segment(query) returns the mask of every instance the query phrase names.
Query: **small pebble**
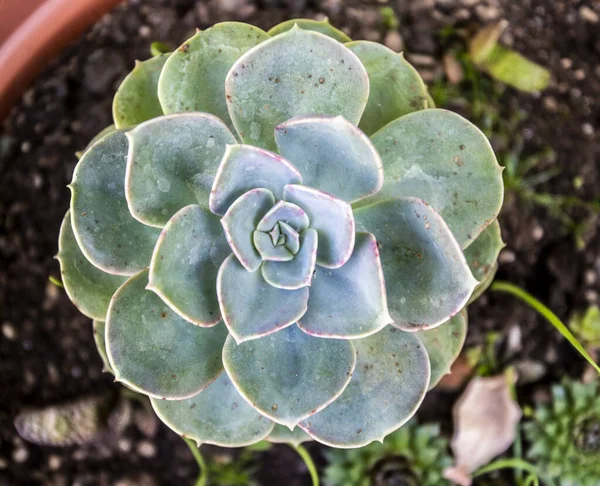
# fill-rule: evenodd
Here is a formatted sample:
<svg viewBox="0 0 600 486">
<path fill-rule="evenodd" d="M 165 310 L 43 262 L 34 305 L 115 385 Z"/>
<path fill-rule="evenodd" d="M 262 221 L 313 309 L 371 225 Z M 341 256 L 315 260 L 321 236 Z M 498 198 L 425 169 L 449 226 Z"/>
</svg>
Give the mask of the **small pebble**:
<svg viewBox="0 0 600 486">
<path fill-rule="evenodd" d="M 558 103 L 555 97 L 551 96 L 545 96 L 543 100 L 544 107 L 549 111 L 552 112 L 556 112 L 558 108 Z"/>
<path fill-rule="evenodd" d="M 140 37 L 146 38 L 149 38 L 152 32 L 150 27 L 146 25 L 141 25 L 138 31 Z"/>
<path fill-rule="evenodd" d="M 593 126 L 589 123 L 584 123 L 581 128 L 584 135 L 591 137 L 594 135 L 594 130 Z"/>
<path fill-rule="evenodd" d="M 599 19 L 600 21 L 600 16 L 593 10 L 589 7 L 585 5 L 580 7 L 579 12 L 580 17 L 587 22 L 594 24 L 598 23 Z"/>
<path fill-rule="evenodd" d="M 585 291 L 584 296 L 587 301 L 591 304 L 595 304 L 598 302 L 598 298 L 599 296 L 597 291 L 590 289 Z"/>
<path fill-rule="evenodd" d="M 597 280 L 597 273 L 592 270 L 586 270 L 584 274 L 584 280 L 586 284 L 590 286 L 595 284 Z"/>
<path fill-rule="evenodd" d="M 132 448 L 132 441 L 126 438 L 120 438 L 118 442 L 118 447 L 121 451 L 126 453 L 130 452 Z"/>
<path fill-rule="evenodd" d="M 57 455 L 53 454 L 49 456 L 48 462 L 48 466 L 51 471 L 56 471 L 61 468 L 62 461 L 61 457 Z"/>
<path fill-rule="evenodd" d="M 572 67 L 573 63 L 571 59 L 567 58 L 562 58 L 560 61 L 561 67 L 566 70 L 570 69 Z"/>
<path fill-rule="evenodd" d="M 29 452 L 27 448 L 23 446 L 22 446 L 15 449 L 12 454 L 12 459 L 17 463 L 23 463 L 27 461 L 29 457 Z"/>
<path fill-rule="evenodd" d="M 390 31 L 386 33 L 384 40 L 384 44 L 390 49 L 396 52 L 402 51 L 404 47 L 404 43 L 402 37 L 399 32 L 395 31 Z"/>
<path fill-rule="evenodd" d="M 0 458 L 0 470 L 3 470 L 8 468 L 8 461 L 6 459 L 2 458 Z"/>
<path fill-rule="evenodd" d="M 137 453 L 141 456 L 146 458 L 150 458 L 155 456 L 157 451 L 155 446 L 152 442 L 146 441 L 142 441 L 137 444 L 136 449 Z"/>
<path fill-rule="evenodd" d="M 514 252 L 510 250 L 502 250 L 499 256 L 499 262 L 502 264 L 515 262 L 516 258 L 516 256 Z"/>
<path fill-rule="evenodd" d="M 9 340 L 15 340 L 17 335 L 15 328 L 11 323 L 6 322 L 2 324 L 2 333 L 5 338 Z"/>
<path fill-rule="evenodd" d="M 586 78 L 585 71 L 582 69 L 578 69 L 574 72 L 574 76 L 576 80 L 582 80 Z"/>
<path fill-rule="evenodd" d="M 544 229 L 539 225 L 537 225 L 533 228 L 532 233 L 532 237 L 535 241 L 539 241 L 543 238 L 544 234 Z"/>
<path fill-rule="evenodd" d="M 27 153 L 31 151 L 32 146 L 31 142 L 27 141 L 26 141 L 22 143 L 20 148 L 22 153 Z"/>
</svg>

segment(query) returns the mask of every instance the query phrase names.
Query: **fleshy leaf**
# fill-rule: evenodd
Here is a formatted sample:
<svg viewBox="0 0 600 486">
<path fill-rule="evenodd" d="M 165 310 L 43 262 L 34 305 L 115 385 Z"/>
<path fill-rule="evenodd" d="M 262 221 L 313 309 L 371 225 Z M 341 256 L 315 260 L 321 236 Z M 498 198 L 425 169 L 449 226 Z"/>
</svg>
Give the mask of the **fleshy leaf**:
<svg viewBox="0 0 600 486">
<path fill-rule="evenodd" d="M 291 431 L 288 427 L 282 425 L 276 424 L 272 431 L 266 439 L 268 442 L 290 444 L 295 447 L 305 442 L 314 440 L 305 432 L 301 428 L 297 426 Z"/>
<path fill-rule="evenodd" d="M 240 56 L 253 47 L 270 38 L 265 32 L 252 25 L 236 22 L 222 22 L 206 30 L 198 32 L 173 52 L 164 67 L 158 85 L 158 97 L 165 113 L 196 111 L 210 113 L 222 120 L 232 129 L 225 97 L 225 78 L 231 67 Z"/>
<path fill-rule="evenodd" d="M 375 237 L 368 233 L 358 233 L 352 257 L 340 268 L 336 269 L 317 268 L 312 282 L 307 311 L 299 320 L 298 325 L 304 331 L 317 337 L 346 339 L 363 337 L 377 332 L 392 321 L 387 309 L 387 305 L 384 278 Z"/>
<path fill-rule="evenodd" d="M 59 238 L 59 251 L 56 257 L 60 264 L 62 281 L 68 296 L 75 306 L 85 315 L 93 319 L 104 320 L 111 297 L 122 283 L 126 280 L 126 277 L 108 274 L 99 269 L 90 263 L 81 251 L 76 240 L 72 229 L 70 211 L 66 212 L 61 226 Z"/>
<path fill-rule="evenodd" d="M 301 427 L 314 439 L 326 445 L 342 448 L 355 448 L 364 446 L 375 440 L 381 441 L 389 434 L 397 429 L 413 416 L 423 399 L 428 387 L 430 376 L 429 360 L 425 348 L 414 334 L 403 332 L 392 327 L 388 327 L 368 337 L 352 341 L 357 351 L 357 360 L 355 372 L 349 384 L 341 396 L 324 410 L 300 423 Z"/>
<path fill-rule="evenodd" d="M 369 91 L 368 76 L 360 60 L 342 44 L 320 33 L 295 27 L 264 42 L 247 52 L 233 66 L 226 77 L 225 88 L 230 117 L 243 142 L 275 150 L 274 127 L 295 116 L 307 114 L 322 115 L 340 115 L 357 125 L 367 102 Z"/>
<path fill-rule="evenodd" d="M 467 330 L 467 313 L 465 308 L 455 316 L 447 322 L 434 329 L 422 331 L 415 334 L 421 341 L 425 347 L 429 356 L 431 367 L 431 375 L 429 389 L 433 388 L 437 385 L 444 375 L 449 374 L 451 366 L 460 354 L 465 341 Z"/>
<path fill-rule="evenodd" d="M 279 222 L 278 226 L 280 230 L 281 234 L 285 239 L 285 246 L 291 253 L 295 255 L 298 251 L 300 246 L 300 237 L 297 231 L 285 222 Z"/>
<path fill-rule="evenodd" d="M 284 201 L 278 201 L 273 207 L 261 220 L 256 228 L 258 231 L 268 232 L 280 221 L 288 224 L 297 231 L 301 232 L 309 227 L 309 220 L 305 211 L 297 205 Z"/>
<path fill-rule="evenodd" d="M 152 405 L 160 419 L 178 434 L 196 441 L 199 445 L 205 443 L 217 445 L 223 447 L 240 447 L 249 445 L 263 439 L 269 435 L 273 429 L 274 423 L 260 414 L 243 399 L 237 391 L 226 373 L 222 374 L 204 390 L 191 398 L 175 401 L 169 401 L 152 398 Z"/>
<path fill-rule="evenodd" d="M 148 279 L 148 271 L 144 270 L 126 281 L 114 295 L 109 308 L 106 324 L 106 344 L 110 363 L 115 373 L 115 378 L 135 390 L 153 397 L 171 399 L 182 399 L 195 395 L 211 383 L 222 372 L 221 351 L 228 332 L 223 324 L 206 329 L 192 325 L 174 312 L 154 293 L 145 289 Z"/>
<path fill-rule="evenodd" d="M 158 83 L 161 72 L 169 54 L 162 54 L 141 62 L 137 60 L 134 68 L 123 81 L 114 96 L 112 109 L 114 122 L 117 128 L 131 127 L 164 114 L 158 98 Z"/>
<path fill-rule="evenodd" d="M 402 53 L 397 53 L 379 43 L 367 41 L 356 41 L 345 45 L 358 56 L 368 73 L 370 85 L 369 99 L 359 126 L 366 134 L 371 135 L 388 123 L 404 115 L 427 107 L 427 89 L 422 79 L 415 68 L 406 61 Z"/>
<path fill-rule="evenodd" d="M 355 231 L 355 224 L 351 206 L 347 203 L 326 193 L 304 186 L 290 184 L 285 186 L 283 200 L 299 205 L 306 212 L 310 221 L 310 227 L 319 233 L 319 243 L 317 253 L 317 264 L 329 268 L 337 268 L 345 264 L 351 256 L 354 247 Z"/>
<path fill-rule="evenodd" d="M 197 205 L 189 205 L 177 212 L 166 225 L 157 242 L 150 265 L 149 280 L 146 288 L 154 292 L 174 311 L 180 316 L 194 324 L 208 328 L 218 323 L 221 318 L 216 289 L 216 283 L 218 268 L 230 252 L 218 218 L 208 210 Z"/>
<path fill-rule="evenodd" d="M 264 279 L 272 286 L 282 289 L 293 290 L 310 285 L 315 270 L 318 240 L 318 234 L 316 230 L 312 229 L 308 229 L 300 234 L 300 248 L 298 252 L 291 261 L 283 262 L 267 261 L 263 263 L 261 269 Z"/>
<path fill-rule="evenodd" d="M 459 115 L 442 109 L 428 109 L 406 115 L 388 124 L 371 137 L 374 144 L 383 160 L 385 176 L 383 188 L 372 197 L 360 201 L 357 206 L 364 206 L 378 201 L 407 196 L 417 197 L 429 203 L 444 219 L 462 248 L 466 248 L 498 214 L 503 200 L 502 170 L 497 162 L 489 141 L 477 127 Z"/>
<path fill-rule="evenodd" d="M 496 261 L 493 265 L 486 277 L 476 286 L 467 304 L 468 305 L 478 299 L 490 286 L 493 282 L 498 268 L 498 264 Z"/>
<path fill-rule="evenodd" d="M 105 334 L 105 322 L 100 320 L 93 320 L 93 331 L 95 344 L 102 361 L 103 365 L 103 372 L 112 373 L 114 376 L 114 371 L 111 366 L 108 357 L 106 349 Z"/>
<path fill-rule="evenodd" d="M 266 337 L 237 345 L 231 336 L 227 339 L 223 351 L 223 362 L 226 370 L 231 379 L 244 398 L 264 415 L 276 422 L 292 429 L 299 422 L 321 410 L 335 400 L 343 391 L 350 380 L 356 361 L 356 355 L 352 344 L 346 340 L 328 340 L 316 338 L 303 333 L 297 326 L 292 326 Z"/>
<path fill-rule="evenodd" d="M 135 218 L 148 225 L 162 227 L 180 209 L 190 204 L 199 204 L 208 208 L 209 197 L 216 173 L 227 146 L 235 142 L 235 138 L 223 122 L 211 115 L 203 113 L 181 113 L 157 118 L 142 124 L 127 133 L 129 144 L 126 180 L 126 194 L 130 211 Z"/>
<path fill-rule="evenodd" d="M 214 181 L 209 201 L 211 211 L 216 214 L 223 215 L 238 197 L 252 189 L 261 188 L 270 190 L 278 201 L 282 199 L 283 189 L 286 184 L 302 183 L 301 175 L 294 166 L 277 154 L 249 145 L 232 145 L 227 147 Z"/>
<path fill-rule="evenodd" d="M 268 35 L 275 36 L 290 30 L 297 24 L 301 29 L 319 32 L 338 41 L 343 43 L 350 42 L 351 38 L 343 32 L 332 26 L 327 19 L 321 20 L 320 21 L 311 19 L 291 19 L 275 26 L 268 31 Z"/>
<path fill-rule="evenodd" d="M 263 260 L 267 261 L 284 262 L 294 259 L 294 255 L 283 245 L 273 246 L 271 234 L 258 231 L 253 232 L 253 239 L 254 245 L 260 254 Z"/>
<path fill-rule="evenodd" d="M 497 220 L 494 220 L 477 238 L 468 248 L 464 250 L 464 255 L 475 278 L 481 282 L 487 279 L 497 261 L 500 251 L 506 246 L 502 240 L 500 226 Z"/>
<path fill-rule="evenodd" d="M 431 328 L 448 320 L 465 305 L 477 283 L 472 274 L 457 242 L 441 217 L 426 203 L 416 198 L 406 197 L 377 203 L 355 211 L 357 230 L 373 232 L 379 245 L 387 292 L 389 311 L 397 327 L 410 331 Z"/>
<path fill-rule="evenodd" d="M 383 184 L 383 168 L 381 159 L 370 140 L 360 129 L 340 116 L 298 116 L 275 127 L 275 140 L 281 155 L 291 161 L 302 175 L 304 184 L 349 202 L 353 202 L 377 192 Z"/>
<path fill-rule="evenodd" d="M 85 152 L 75 169 L 72 182 L 69 186 L 72 192 L 71 201 L 71 217 L 74 233 L 80 248 L 88 260 L 101 270 L 115 275 L 131 275 L 137 273 L 148 265 L 159 230 L 143 224 L 132 217 L 127 204 L 124 186 L 128 145 L 126 136 L 121 132 L 114 132 L 101 139 Z"/>
<path fill-rule="evenodd" d="M 248 272 L 232 254 L 221 266 L 219 272 L 217 280 L 217 290 L 222 316 L 229 331 L 238 343 L 264 336 L 279 330 L 296 322 L 306 311 L 308 296 L 308 287 L 296 290 L 284 290 L 273 287 L 264 280 L 261 272 Z"/>
<path fill-rule="evenodd" d="M 232 250 L 239 261 L 249 272 L 255 272 L 263 261 L 253 242 L 253 233 L 260 220 L 274 204 L 274 196 L 269 190 L 259 188 L 250 190 L 238 198 L 229 208 L 221 220 L 222 225 L 228 242 Z"/>
</svg>

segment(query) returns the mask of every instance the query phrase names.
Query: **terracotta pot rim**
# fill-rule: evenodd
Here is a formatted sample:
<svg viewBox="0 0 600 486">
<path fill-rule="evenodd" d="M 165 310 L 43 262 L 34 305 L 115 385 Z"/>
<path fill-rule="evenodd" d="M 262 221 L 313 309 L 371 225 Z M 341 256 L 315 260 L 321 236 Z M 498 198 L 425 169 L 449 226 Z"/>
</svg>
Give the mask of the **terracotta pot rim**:
<svg viewBox="0 0 600 486">
<path fill-rule="evenodd" d="M 0 78 L 0 121 L 8 114 L 14 102 L 22 93 L 39 73 L 60 50 L 111 9 L 123 0 L 46 0 L 18 26 L 0 47 L 0 66 L 2 66 Z M 18 8 L 20 0 L 15 0 L 11 8 Z"/>
</svg>

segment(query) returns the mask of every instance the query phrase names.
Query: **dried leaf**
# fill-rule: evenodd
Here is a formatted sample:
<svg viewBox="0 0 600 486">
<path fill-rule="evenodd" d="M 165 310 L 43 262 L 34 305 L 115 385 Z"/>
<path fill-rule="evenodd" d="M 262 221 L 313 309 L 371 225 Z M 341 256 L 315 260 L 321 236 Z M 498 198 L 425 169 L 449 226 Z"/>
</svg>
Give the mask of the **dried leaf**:
<svg viewBox="0 0 600 486">
<path fill-rule="evenodd" d="M 488 463 L 496 456 L 506 451 L 514 441 L 516 436 L 516 427 L 521 417 L 521 409 L 511 396 L 509 379 L 505 375 L 488 378 L 477 377 L 472 380 L 463 394 L 454 407 L 454 423 L 455 431 L 451 446 L 458 465 L 444 470 L 444 477 L 463 486 L 471 486 L 471 473 L 480 467 Z"/>
</svg>

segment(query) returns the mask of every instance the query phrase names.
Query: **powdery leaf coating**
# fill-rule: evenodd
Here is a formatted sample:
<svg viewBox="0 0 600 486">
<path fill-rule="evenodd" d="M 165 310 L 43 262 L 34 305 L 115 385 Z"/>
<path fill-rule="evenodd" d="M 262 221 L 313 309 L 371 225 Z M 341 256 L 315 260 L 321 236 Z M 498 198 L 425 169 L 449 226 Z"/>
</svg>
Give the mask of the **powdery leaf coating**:
<svg viewBox="0 0 600 486">
<path fill-rule="evenodd" d="M 70 211 L 67 211 L 62 223 L 59 236 L 59 251 L 56 257 L 60 263 L 62 283 L 70 299 L 80 312 L 92 319 L 104 320 L 111 297 L 121 284 L 125 281 L 126 277 L 108 274 L 99 269 L 90 263 L 79 248 L 72 229 Z"/>
<path fill-rule="evenodd" d="M 322 411 L 299 424 L 314 439 L 328 446 L 343 448 L 356 448 L 364 446 L 375 440 L 381 441 L 411 418 L 423 400 L 429 384 L 430 374 L 429 362 L 426 350 L 414 334 L 403 332 L 392 327 L 388 327 L 366 338 L 351 341 L 357 352 L 356 368 L 349 384 L 340 397 Z"/>
<path fill-rule="evenodd" d="M 108 357 L 106 348 L 105 335 L 105 322 L 98 320 L 93 320 L 93 331 L 95 344 L 99 354 L 102 360 L 103 366 L 103 372 L 107 372 L 114 375 L 114 371 L 111 366 Z"/>
<path fill-rule="evenodd" d="M 261 272 L 248 272 L 232 254 L 224 261 L 219 270 L 217 281 L 217 291 L 223 319 L 230 333 L 238 343 L 258 338 L 275 332 L 296 322 L 306 312 L 308 297 L 308 287 L 296 290 L 283 290 L 272 286 L 265 281 Z"/>
<path fill-rule="evenodd" d="M 189 323 L 174 312 L 154 293 L 145 289 L 148 279 L 148 271 L 144 270 L 126 281 L 114 295 L 109 308 L 106 324 L 106 342 L 109 361 L 115 373 L 115 379 L 122 382 L 131 388 L 152 397 L 171 399 L 182 399 L 195 395 L 211 383 L 223 369 L 220 353 L 228 332 L 223 324 L 206 329 Z"/>
<path fill-rule="evenodd" d="M 502 169 L 497 162 L 489 141 L 477 127 L 459 115 L 449 111 L 438 109 L 427 109 L 406 115 L 388 124 L 372 136 L 372 140 L 383 161 L 385 175 L 383 187 L 376 195 L 360 201 L 358 205 L 363 206 L 378 201 L 400 197 L 418 197 L 432 206 L 444 219 L 462 248 L 466 248 L 497 216 L 502 205 L 503 193 Z"/>
<path fill-rule="evenodd" d="M 357 356 L 352 345 L 348 340 L 328 340 L 316 338 L 303 333 L 297 326 L 291 326 L 269 336 L 237 345 L 231 336 L 227 339 L 223 351 L 223 363 L 228 374 L 244 398 L 261 413 L 277 423 L 287 426 L 291 429 L 304 419 L 318 412 L 335 400 L 345 389 L 352 376 Z"/>
<path fill-rule="evenodd" d="M 211 212 L 222 216 L 234 202 L 238 198 L 251 189 L 260 188 L 267 189 L 275 196 L 276 200 L 282 199 L 283 189 L 286 184 L 302 183 L 301 175 L 294 166 L 277 154 L 249 145 L 232 145 L 227 147 L 214 181 L 209 201 Z"/>
<path fill-rule="evenodd" d="M 388 312 L 384 278 L 375 237 L 368 233 L 357 233 L 355 246 L 352 256 L 341 268 L 335 269 L 317 268 L 311 286 L 307 312 L 298 320 L 298 326 L 305 332 L 318 337 L 327 338 L 353 339 L 367 336 L 380 330 L 393 321 Z"/>
<path fill-rule="evenodd" d="M 114 96 L 112 110 L 116 128 L 124 128 L 134 126 L 158 116 L 163 115 L 163 111 L 159 101 L 157 91 L 159 78 L 164 65 L 170 54 L 162 54 L 143 61 L 136 61 L 134 68 L 123 81 Z"/>
<path fill-rule="evenodd" d="M 72 192 L 71 201 L 71 217 L 74 233 L 80 248 L 88 260 L 97 267 L 105 272 L 117 275 L 133 275 L 147 266 L 160 230 L 145 225 L 134 219 L 129 210 L 125 196 L 124 186 L 128 145 L 126 137 L 122 132 L 114 132 L 104 137 L 87 150 L 75 168 L 72 182 L 69 186 Z"/>
<path fill-rule="evenodd" d="M 298 116 L 275 127 L 275 140 L 280 154 L 294 164 L 301 174 L 305 185 L 325 192 L 351 203 L 377 192 L 383 184 L 383 168 L 381 159 L 370 140 L 360 129 L 340 116 Z"/>
<path fill-rule="evenodd" d="M 350 42 L 351 38 L 343 32 L 331 25 L 327 19 L 321 20 L 320 21 L 311 19 L 291 19 L 275 26 L 268 31 L 269 36 L 275 36 L 290 30 L 296 25 L 304 30 L 309 30 L 319 32 L 328 36 L 342 43 Z"/>
<path fill-rule="evenodd" d="M 410 331 L 432 328 L 448 320 L 464 307 L 477 283 L 471 273 L 460 248 L 444 221 L 428 204 L 416 198 L 406 197 L 377 203 L 355 210 L 357 229 L 373 233 L 379 244 L 386 286 L 389 311 L 397 327 Z"/>
<path fill-rule="evenodd" d="M 427 108 L 427 89 L 422 79 L 414 67 L 406 61 L 402 53 L 397 53 L 378 43 L 367 41 L 354 41 L 345 45 L 356 54 L 363 64 L 369 76 L 370 88 L 369 100 L 359 124 L 359 126 L 366 134 L 371 135 L 388 123 L 406 114 Z"/>
<path fill-rule="evenodd" d="M 433 329 L 418 332 L 415 334 L 421 341 L 425 347 L 429 356 L 431 367 L 431 375 L 429 389 L 433 388 L 439 383 L 443 376 L 450 373 L 451 366 L 459 355 L 463 347 L 467 332 L 467 327 L 468 319 L 466 309 L 463 309 L 455 316 L 447 322 Z"/>
<path fill-rule="evenodd" d="M 210 327 L 218 323 L 221 318 L 216 289 L 216 281 L 219 266 L 230 253 L 219 219 L 208 210 L 197 205 L 189 205 L 177 212 L 169 221 L 161 233 L 156 245 L 151 261 L 147 289 L 156 293 L 170 308 L 187 321 L 203 327 Z"/>
<path fill-rule="evenodd" d="M 221 220 L 222 227 L 230 247 L 241 264 L 250 272 L 257 271 L 262 261 L 262 257 L 255 247 L 253 240 L 253 233 L 260 220 L 273 205 L 275 201 L 273 194 L 268 189 L 252 189 L 241 196 L 231 205 Z"/>
<path fill-rule="evenodd" d="M 224 83 L 230 117 L 243 142 L 259 146 L 271 150 L 275 150 L 274 127 L 296 115 L 340 115 L 357 125 L 368 99 L 369 89 L 368 76 L 362 64 L 356 56 L 342 44 L 321 33 L 301 29 L 296 26 L 290 30 L 263 42 L 243 55 L 231 68 Z"/>
<path fill-rule="evenodd" d="M 318 234 L 316 230 L 312 229 L 308 229 L 300 234 L 300 248 L 292 260 L 287 262 L 265 261 L 261 268 L 264 279 L 271 285 L 280 289 L 293 290 L 312 285 L 311 283 L 315 269 L 318 243 Z"/>
<path fill-rule="evenodd" d="M 236 22 L 222 22 L 204 31 L 198 32 L 171 54 L 162 71 L 158 86 L 158 97 L 165 113 L 172 113 L 193 111 L 206 112 L 217 116 L 233 129 L 229 116 L 225 95 L 225 81 L 227 73 L 238 58 L 251 48 L 270 38 L 264 31 L 252 25 Z"/>
<path fill-rule="evenodd" d="M 326 193 L 304 186 L 289 184 L 284 187 L 283 199 L 299 206 L 305 211 L 308 216 L 311 228 L 317 230 L 319 237 L 319 243 L 317 251 L 317 264 L 329 268 L 339 268 L 347 262 L 351 255 L 354 247 L 355 233 L 355 224 L 351 206 L 347 203 Z"/>
<path fill-rule="evenodd" d="M 276 224 L 281 221 L 286 223 L 295 229 L 296 231 L 301 232 L 309 227 L 309 220 L 305 211 L 297 205 L 284 201 L 278 201 L 260 221 L 256 228 L 257 230 L 265 232 L 271 231 Z"/>
<path fill-rule="evenodd" d="M 208 208 L 210 193 L 216 173 L 227 146 L 235 142 L 235 138 L 223 122 L 211 115 L 202 113 L 182 113 L 159 117 L 139 125 L 127 133 L 129 144 L 126 178 L 126 196 L 131 214 L 140 221 L 151 226 L 163 227 L 172 216 L 182 208 L 190 204 L 198 204 Z"/>
<path fill-rule="evenodd" d="M 199 446 L 205 443 L 225 447 L 241 447 L 249 445 L 261 440 L 268 436 L 273 429 L 274 423 L 260 414 L 243 399 L 237 391 L 226 373 L 221 373 L 217 379 L 201 392 L 188 399 L 173 401 L 160 400 L 155 398 L 151 400 L 153 408 L 161 420 L 177 433 L 185 437 L 196 441 Z"/>
<path fill-rule="evenodd" d="M 292 431 L 286 426 L 275 424 L 275 426 L 266 439 L 268 442 L 275 443 L 281 443 L 290 444 L 295 447 L 305 442 L 312 441 L 313 439 L 297 425 Z"/>
</svg>

